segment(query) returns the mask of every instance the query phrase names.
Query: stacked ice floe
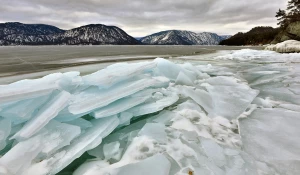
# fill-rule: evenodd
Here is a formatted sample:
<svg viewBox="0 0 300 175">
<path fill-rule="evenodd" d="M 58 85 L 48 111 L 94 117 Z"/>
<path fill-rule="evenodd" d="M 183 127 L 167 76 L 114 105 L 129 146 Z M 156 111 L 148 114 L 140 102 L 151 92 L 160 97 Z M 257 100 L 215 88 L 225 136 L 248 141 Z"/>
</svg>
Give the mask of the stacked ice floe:
<svg viewBox="0 0 300 175">
<path fill-rule="evenodd" d="M 183 174 L 208 175 L 277 174 L 291 174 L 299 170 L 299 130 L 300 118 L 298 119 L 300 100 L 298 71 L 291 71 L 290 67 L 275 64 L 265 65 L 253 65 L 253 63 L 232 63 L 226 67 L 207 65 L 176 64 L 163 59 L 157 59 L 151 62 L 133 63 L 118 63 L 90 75 L 80 76 L 78 72 L 52 74 L 37 80 L 24 80 L 8 85 L 0 85 L 0 150 L 0 175 L 46 175 L 63 174 L 86 175 L 179 175 Z M 230 59 L 235 53 L 217 59 Z M 274 53 L 269 52 L 268 60 Z M 283 109 L 273 109 L 275 107 Z"/>
<path fill-rule="evenodd" d="M 277 51 L 275 52 L 284 53 L 289 53 L 300 52 L 300 41 L 292 40 L 288 40 L 274 45 L 270 45 L 266 47 L 266 50 Z"/>
</svg>

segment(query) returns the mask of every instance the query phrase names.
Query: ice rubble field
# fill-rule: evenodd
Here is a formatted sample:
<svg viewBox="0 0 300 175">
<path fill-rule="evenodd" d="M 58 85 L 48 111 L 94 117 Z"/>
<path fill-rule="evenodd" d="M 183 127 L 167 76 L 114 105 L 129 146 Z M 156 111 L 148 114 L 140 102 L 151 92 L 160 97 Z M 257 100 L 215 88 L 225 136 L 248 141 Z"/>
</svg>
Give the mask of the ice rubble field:
<svg viewBox="0 0 300 175">
<path fill-rule="evenodd" d="M 239 50 L 216 58 L 209 64 L 175 63 L 159 58 L 151 62 L 131 63 L 117 63 L 90 75 L 80 76 L 80 72 L 57 73 L 33 80 L 24 80 L 7 85 L 0 86 L 0 175 L 52 175 L 56 174 L 93 175 L 230 175 L 294 175 L 300 173 L 300 65 L 300 54 L 280 54 L 270 51 Z"/>
</svg>

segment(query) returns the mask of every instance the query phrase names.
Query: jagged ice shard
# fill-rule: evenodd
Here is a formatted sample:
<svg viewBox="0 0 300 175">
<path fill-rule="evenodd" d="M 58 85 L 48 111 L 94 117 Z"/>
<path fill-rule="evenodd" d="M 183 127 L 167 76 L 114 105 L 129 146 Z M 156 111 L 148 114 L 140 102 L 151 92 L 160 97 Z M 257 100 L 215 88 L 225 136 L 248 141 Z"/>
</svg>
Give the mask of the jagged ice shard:
<svg viewBox="0 0 300 175">
<path fill-rule="evenodd" d="M 0 175 L 64 175 L 68 174 L 81 175 L 188 175 L 246 175 L 279 174 L 294 175 L 300 171 L 300 137 L 300 90 L 300 75 L 300 54 L 280 54 L 270 51 L 239 50 L 212 57 L 212 62 L 192 59 L 188 62 L 188 57 L 171 61 L 160 58 L 154 60 L 137 63 L 118 63 L 88 75 L 80 76 L 80 72 L 54 73 L 39 79 L 24 80 L 0 87 Z"/>
</svg>

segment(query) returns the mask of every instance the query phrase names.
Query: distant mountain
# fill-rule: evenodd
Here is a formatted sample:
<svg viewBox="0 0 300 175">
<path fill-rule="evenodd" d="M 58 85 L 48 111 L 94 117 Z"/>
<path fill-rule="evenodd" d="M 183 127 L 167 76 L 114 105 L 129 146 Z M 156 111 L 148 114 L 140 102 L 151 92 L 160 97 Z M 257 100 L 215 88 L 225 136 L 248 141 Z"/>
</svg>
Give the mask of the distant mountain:
<svg viewBox="0 0 300 175">
<path fill-rule="evenodd" d="M 16 22 L 12 23 L 1 23 L 0 26 L 0 45 L 36 45 L 53 44 L 55 36 L 56 35 L 64 33 L 64 30 L 62 30 L 56 27 L 48 25 L 40 24 L 24 24 Z"/>
<path fill-rule="evenodd" d="M 140 40 L 143 44 L 156 45 L 218 45 L 223 39 L 222 37 L 214 33 L 202 32 L 204 33 L 197 33 L 189 31 L 175 30 L 170 30 L 168 31 L 164 31 L 150 35 L 145 37 Z"/>
<path fill-rule="evenodd" d="M 132 45 L 139 44 L 139 41 L 138 41 L 119 28 L 114 26 L 107 26 L 100 24 L 93 24 L 76 28 L 69 30 L 62 30 L 56 27 L 48 25 L 40 24 L 33 24 L 11 23 L 2 23 L 0 26 L 0 45 L 90 45 L 88 44 L 97 45 L 108 44 L 115 45 Z"/>
<path fill-rule="evenodd" d="M 220 38 L 221 36 L 223 40 L 224 40 L 228 39 L 233 36 L 231 35 L 220 35 Z"/>
<path fill-rule="evenodd" d="M 132 45 L 140 43 L 135 39 L 119 28 L 114 26 L 107 26 L 100 24 L 90 24 L 92 25 L 88 25 L 69 30 L 65 31 L 63 34 L 59 34 L 58 40 L 61 44 L 72 45 L 77 45 L 81 44 L 86 45 L 90 44 L 95 45 L 110 44 L 115 45 L 113 44 L 122 45 Z"/>
<path fill-rule="evenodd" d="M 243 33 L 240 32 L 233 36 L 220 42 L 220 45 L 260 45 L 269 44 L 275 37 L 280 31 L 280 29 L 279 28 L 265 27 L 256 27 L 252 29 L 249 32 Z"/>
</svg>

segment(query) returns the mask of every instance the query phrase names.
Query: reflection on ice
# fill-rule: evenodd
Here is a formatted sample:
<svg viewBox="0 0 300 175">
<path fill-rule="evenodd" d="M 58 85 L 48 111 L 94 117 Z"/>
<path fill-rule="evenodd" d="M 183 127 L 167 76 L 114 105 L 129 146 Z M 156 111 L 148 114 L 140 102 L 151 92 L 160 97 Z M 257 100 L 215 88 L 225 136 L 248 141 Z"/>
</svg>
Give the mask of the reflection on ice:
<svg viewBox="0 0 300 175">
<path fill-rule="evenodd" d="M 201 174 L 206 175 L 239 175 L 282 174 L 293 175 L 300 171 L 299 157 L 300 133 L 298 117 L 300 112 L 299 67 L 296 63 L 300 58 L 298 54 L 280 54 L 269 51 L 242 50 L 215 57 L 210 64 L 194 61 L 181 64 L 158 58 L 153 61 L 138 63 L 117 63 L 90 75 L 80 76 L 80 72 L 57 73 L 33 80 L 24 80 L 7 85 L 0 85 L 0 175 L 51 175 L 63 173 L 78 175 L 138 175 L 142 174 L 173 175 Z"/>
</svg>

